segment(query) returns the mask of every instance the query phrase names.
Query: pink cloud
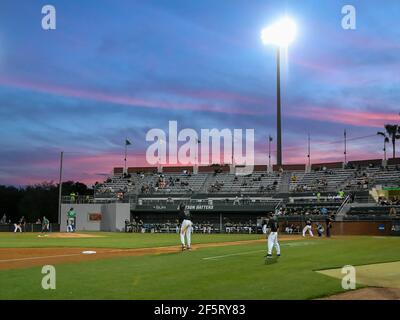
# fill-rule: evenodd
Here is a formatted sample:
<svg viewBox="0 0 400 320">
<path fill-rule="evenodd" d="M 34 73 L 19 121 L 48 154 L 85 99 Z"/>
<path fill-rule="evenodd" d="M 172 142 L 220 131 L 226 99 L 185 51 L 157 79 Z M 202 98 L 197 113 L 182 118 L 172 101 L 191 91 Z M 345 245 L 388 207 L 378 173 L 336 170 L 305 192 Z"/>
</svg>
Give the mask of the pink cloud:
<svg viewBox="0 0 400 320">
<path fill-rule="evenodd" d="M 179 87 L 172 87 L 170 91 L 181 96 L 186 96 L 191 98 L 195 98 L 205 100 L 209 99 L 213 101 L 218 100 L 225 102 L 233 102 L 238 103 L 238 102 L 254 104 L 261 106 L 267 105 L 272 101 L 268 101 L 264 98 L 254 96 L 254 94 L 248 95 L 243 95 L 238 93 L 226 91 L 205 89 L 198 90 Z"/>
<path fill-rule="evenodd" d="M 206 112 L 223 113 L 246 115 L 259 115 L 262 113 L 247 109 L 243 109 L 233 106 L 222 106 L 221 104 L 199 103 L 178 102 L 172 101 L 141 98 L 112 94 L 96 91 L 83 90 L 75 88 L 62 87 L 52 85 L 28 82 L 19 80 L 0 78 L 0 85 L 15 87 L 21 89 L 56 95 L 67 97 L 103 102 L 135 107 L 141 107 L 157 109 L 176 110 L 185 110 Z"/>
<path fill-rule="evenodd" d="M 331 150 L 311 150 L 311 163 L 337 162 L 344 162 L 344 156 L 342 147 L 333 146 Z M 347 153 L 347 161 L 367 159 L 371 159 L 380 158 L 383 156 L 378 152 L 365 151 L 356 149 L 350 150 L 349 149 Z M 288 164 L 305 164 L 308 162 L 307 155 L 307 151 L 302 152 L 284 152 L 284 162 Z"/>
<path fill-rule="evenodd" d="M 400 119 L 399 115 L 394 113 L 381 113 L 369 111 L 355 110 L 347 110 L 336 107 L 328 107 L 324 108 L 316 106 L 306 106 L 288 111 L 289 115 L 301 118 L 312 119 L 321 121 L 325 121 L 337 123 L 341 123 L 350 125 L 359 126 L 381 128 L 387 123 L 394 122 L 398 122 Z"/>
<path fill-rule="evenodd" d="M 73 180 L 82 182 L 88 185 L 92 185 L 97 181 L 101 182 L 105 180 L 107 176 L 111 174 L 113 167 L 124 167 L 123 155 L 114 153 L 104 153 L 96 155 L 76 155 L 66 153 L 64 160 L 64 166 L 63 181 Z M 1 184 L 25 185 L 42 183 L 44 181 L 51 181 L 58 182 L 58 160 L 51 161 L 40 161 L 30 164 L 29 170 L 24 171 L 24 167 L 1 177 Z M 343 161 L 343 154 L 341 145 L 336 144 L 331 147 L 317 148 L 312 148 L 311 153 L 311 157 L 312 163 L 330 162 Z M 355 143 L 349 143 L 348 148 L 348 160 L 373 159 L 382 157 L 379 143 L 377 140 L 375 152 L 373 148 L 374 141 L 366 147 Z M 297 145 L 285 145 L 283 154 L 284 164 L 306 164 L 307 160 L 306 153 L 306 146 L 302 147 Z M 147 163 L 144 152 L 132 154 L 128 155 L 128 167 L 142 167 L 157 166 Z M 264 149 L 260 147 L 256 150 L 255 159 L 255 164 L 268 164 L 268 159 Z M 162 166 L 178 166 L 183 164 L 167 163 Z M 273 150 L 272 162 L 275 163 L 275 151 Z M 221 155 L 221 163 L 223 159 Z"/>
</svg>

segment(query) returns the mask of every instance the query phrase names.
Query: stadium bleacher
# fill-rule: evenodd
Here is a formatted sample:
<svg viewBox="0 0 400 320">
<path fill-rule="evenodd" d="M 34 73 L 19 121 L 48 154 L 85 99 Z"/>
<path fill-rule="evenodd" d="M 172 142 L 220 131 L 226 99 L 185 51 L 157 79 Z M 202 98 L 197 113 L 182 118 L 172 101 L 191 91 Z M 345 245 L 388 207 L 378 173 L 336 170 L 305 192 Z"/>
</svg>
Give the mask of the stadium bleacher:
<svg viewBox="0 0 400 320">
<path fill-rule="evenodd" d="M 232 214 L 246 211 L 252 219 L 272 211 L 286 218 L 304 216 L 317 217 L 335 215 L 342 220 L 354 217 L 370 218 L 395 215 L 400 211 L 400 207 L 395 211 L 391 208 L 396 205 L 391 199 L 386 199 L 385 206 L 377 198 L 372 196 L 371 191 L 375 189 L 399 188 L 400 196 L 400 161 L 390 159 L 384 167 L 381 160 L 352 161 L 345 165 L 339 162 L 315 164 L 308 171 L 304 165 L 287 165 L 282 168 L 275 167 L 270 172 L 267 166 L 255 166 L 253 174 L 235 175 L 235 170 L 225 165 L 200 166 L 196 174 L 192 166 L 172 167 L 164 167 L 160 173 L 156 167 L 128 168 L 127 173 L 121 168 L 114 168 L 113 174 L 104 182 L 96 186 L 95 198 L 113 197 L 117 201 L 133 201 L 132 210 L 146 216 L 155 210 L 159 212 L 173 212 L 182 200 L 204 215 L 213 212 Z"/>
</svg>

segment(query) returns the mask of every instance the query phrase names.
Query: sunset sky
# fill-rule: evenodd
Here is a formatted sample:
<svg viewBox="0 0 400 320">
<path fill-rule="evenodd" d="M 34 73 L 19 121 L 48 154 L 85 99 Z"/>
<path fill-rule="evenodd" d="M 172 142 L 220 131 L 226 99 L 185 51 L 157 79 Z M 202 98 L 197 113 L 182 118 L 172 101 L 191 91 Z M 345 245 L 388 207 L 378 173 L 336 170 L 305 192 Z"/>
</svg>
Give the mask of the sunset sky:
<svg viewBox="0 0 400 320">
<path fill-rule="evenodd" d="M 168 120 L 177 120 L 179 128 L 255 129 L 256 164 L 267 163 L 267 138 L 270 133 L 275 139 L 276 101 L 276 65 L 274 48 L 263 45 L 260 38 L 261 29 L 286 14 L 296 21 L 299 35 L 290 47 L 282 68 L 282 95 L 284 163 L 306 163 L 307 133 L 312 137 L 312 162 L 343 161 L 343 130 L 348 132 L 348 160 L 381 158 L 383 140 L 375 134 L 386 123 L 400 123 L 400 4 L 398 0 L 329 1 L 313 0 L 279 1 L 259 0 L 50 0 L 46 1 L 2 0 L 0 6 L 0 184 L 23 185 L 58 179 L 59 152 L 65 151 L 64 178 L 87 182 L 102 181 L 114 166 L 123 166 L 125 137 L 130 140 L 128 166 L 145 166 L 146 134 L 152 128 L 168 129 Z M 341 7 L 351 3 L 357 10 L 357 30 L 344 30 L 341 25 Z M 53 4 L 57 11 L 57 30 L 46 31 L 41 28 L 42 8 L 46 4 Z"/>
</svg>

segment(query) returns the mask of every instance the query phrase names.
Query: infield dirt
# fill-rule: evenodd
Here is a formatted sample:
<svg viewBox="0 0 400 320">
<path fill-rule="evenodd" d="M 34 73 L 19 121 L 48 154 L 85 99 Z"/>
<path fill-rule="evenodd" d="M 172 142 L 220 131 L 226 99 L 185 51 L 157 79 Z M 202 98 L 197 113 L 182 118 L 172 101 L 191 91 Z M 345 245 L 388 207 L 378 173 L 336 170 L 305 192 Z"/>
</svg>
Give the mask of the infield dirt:
<svg viewBox="0 0 400 320">
<path fill-rule="evenodd" d="M 164 247 L 140 248 L 131 249 L 89 248 L 70 248 L 66 247 L 56 248 L 0 248 L 0 270 L 28 268 L 48 264 L 55 264 L 75 262 L 80 262 L 104 259 L 133 256 L 154 255 L 181 252 L 181 246 L 166 246 Z M 262 243 L 266 241 L 262 239 L 260 240 L 250 240 L 197 244 L 193 245 L 191 249 L 196 250 L 202 248 L 241 245 L 247 244 Z M 303 238 L 295 236 L 286 237 L 282 236 L 279 241 L 298 240 Z M 96 251 L 96 254 L 83 254 L 82 251 Z M 80 236 L 78 234 L 71 234 L 70 235 Z M 94 235 L 88 235 L 92 237 L 97 237 Z M 81 236 L 87 236 L 85 233 Z M 53 239 L 55 234 L 52 234 Z"/>
</svg>

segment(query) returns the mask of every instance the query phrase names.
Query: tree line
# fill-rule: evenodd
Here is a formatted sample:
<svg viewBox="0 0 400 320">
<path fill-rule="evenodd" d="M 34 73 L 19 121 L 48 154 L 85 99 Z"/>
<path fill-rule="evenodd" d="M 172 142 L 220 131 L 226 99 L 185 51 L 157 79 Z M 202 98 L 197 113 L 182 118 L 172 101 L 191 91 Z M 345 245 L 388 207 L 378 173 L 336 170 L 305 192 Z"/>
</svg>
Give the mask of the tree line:
<svg viewBox="0 0 400 320">
<path fill-rule="evenodd" d="M 35 222 L 38 218 L 42 219 L 45 215 L 52 223 L 57 222 L 58 216 L 58 203 L 59 185 L 52 182 L 42 182 L 44 183 L 28 186 L 23 188 L 19 187 L 0 185 L 0 220 L 5 213 L 7 217 L 7 222 L 9 219 L 13 223 L 19 220 L 21 216 L 24 216 L 28 222 Z M 62 183 L 62 191 L 63 195 L 68 195 L 73 192 L 82 195 L 93 195 L 93 189 L 80 182 L 69 181 Z"/>
</svg>

